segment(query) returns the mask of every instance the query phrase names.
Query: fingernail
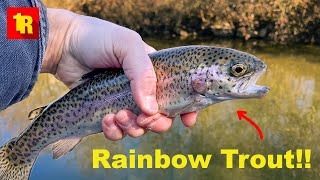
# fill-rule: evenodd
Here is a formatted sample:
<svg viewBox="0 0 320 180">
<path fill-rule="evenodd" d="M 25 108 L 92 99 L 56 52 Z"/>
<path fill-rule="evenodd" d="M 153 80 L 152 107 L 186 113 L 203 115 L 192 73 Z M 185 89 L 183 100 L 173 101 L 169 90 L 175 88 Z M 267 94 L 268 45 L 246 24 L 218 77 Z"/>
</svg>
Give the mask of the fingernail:
<svg viewBox="0 0 320 180">
<path fill-rule="evenodd" d="M 127 121 L 123 119 L 119 119 L 118 118 L 117 123 L 122 129 L 128 129 L 129 128 L 134 124 L 135 120 L 136 119 L 131 119 L 128 121 Z"/>
<path fill-rule="evenodd" d="M 137 123 L 141 126 L 147 128 L 145 127 L 149 126 L 154 123 L 159 119 L 159 117 L 157 114 L 156 116 L 152 116 L 145 119 L 139 123 Z"/>
<path fill-rule="evenodd" d="M 115 127 L 115 122 L 112 120 L 108 120 L 103 123 L 105 124 L 107 128 L 115 128 L 116 126 Z"/>
<path fill-rule="evenodd" d="M 154 114 L 158 112 L 158 105 L 156 99 L 152 96 L 147 96 L 146 99 L 146 107 L 149 111 L 150 114 Z"/>
<path fill-rule="evenodd" d="M 153 119 L 150 117 L 143 120 L 144 121 L 138 122 L 139 127 L 140 126 L 146 126 L 144 125 L 148 123 Z"/>
</svg>

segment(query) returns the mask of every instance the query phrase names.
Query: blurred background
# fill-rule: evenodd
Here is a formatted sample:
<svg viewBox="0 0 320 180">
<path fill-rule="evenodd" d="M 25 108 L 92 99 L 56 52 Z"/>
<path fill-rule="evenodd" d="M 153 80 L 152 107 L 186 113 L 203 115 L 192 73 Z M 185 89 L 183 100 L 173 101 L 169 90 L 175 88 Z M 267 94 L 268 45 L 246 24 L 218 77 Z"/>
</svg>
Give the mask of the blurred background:
<svg viewBox="0 0 320 180">
<path fill-rule="evenodd" d="M 320 173 L 320 147 L 318 139 L 320 135 L 320 46 L 310 44 L 319 44 L 319 0 L 300 0 L 286 1 L 282 0 L 248 1 L 224 0 L 218 1 L 210 0 L 198 1 L 185 0 L 179 1 L 168 0 L 160 1 L 156 0 L 124 1 L 102 0 L 66 1 L 45 1 L 48 7 L 57 7 L 69 9 L 76 12 L 102 18 L 120 24 L 138 31 L 144 38 L 146 42 L 157 49 L 161 49 L 170 47 L 195 44 L 227 47 L 241 50 L 252 54 L 262 59 L 268 65 L 268 69 L 257 83 L 271 87 L 270 93 L 264 99 L 259 99 L 228 101 L 217 104 L 201 111 L 195 126 L 191 128 L 185 128 L 177 118 L 170 131 L 163 134 L 150 133 L 140 138 L 126 137 L 123 141 L 113 142 L 106 140 L 101 134 L 87 137 L 70 153 L 58 160 L 52 160 L 50 147 L 46 148 L 40 155 L 31 174 L 31 180 L 52 179 L 84 180 L 89 179 L 128 179 L 132 180 L 141 179 L 238 179 L 242 180 L 253 179 L 319 179 Z M 92 169 L 92 152 L 94 148 L 108 149 L 112 154 L 129 154 L 129 149 L 135 149 L 136 153 L 145 154 L 153 153 L 155 149 L 161 149 L 165 153 L 171 156 L 178 154 L 214 154 L 208 169 L 193 169 L 189 166 L 183 169 L 170 168 L 166 169 Z M 29 98 L 11 107 L 0 113 L 0 144 L 4 143 L 11 138 L 17 136 L 31 122 L 27 120 L 27 114 L 33 109 L 47 104 L 69 91 L 66 87 L 50 75 L 42 74 L 39 79 Z M 220 155 L 220 149 L 232 148 L 239 149 L 239 153 L 256 154 L 285 154 L 287 150 L 306 149 L 311 149 L 311 169 L 270 169 L 266 167 L 262 169 L 253 169 L 248 162 L 245 169 L 226 169 L 225 157 Z M 247 122 L 238 120 L 236 112 L 237 109 L 247 110 L 247 116 L 253 119 L 260 127 L 264 135 L 264 141 L 260 140 L 257 131 Z M 236 158 L 234 162 L 239 163 Z"/>
<path fill-rule="evenodd" d="M 135 30 L 145 37 L 158 35 L 170 37 L 174 37 L 178 36 L 183 38 L 190 37 L 194 38 L 204 36 L 227 38 L 238 38 L 246 40 L 251 39 L 263 39 L 283 43 L 295 43 L 320 44 L 320 0 L 203 0 L 199 1 L 195 0 L 96 0 L 44 0 L 48 7 L 55 7 L 68 9 L 78 13 L 89 15 L 108 20 Z"/>
</svg>

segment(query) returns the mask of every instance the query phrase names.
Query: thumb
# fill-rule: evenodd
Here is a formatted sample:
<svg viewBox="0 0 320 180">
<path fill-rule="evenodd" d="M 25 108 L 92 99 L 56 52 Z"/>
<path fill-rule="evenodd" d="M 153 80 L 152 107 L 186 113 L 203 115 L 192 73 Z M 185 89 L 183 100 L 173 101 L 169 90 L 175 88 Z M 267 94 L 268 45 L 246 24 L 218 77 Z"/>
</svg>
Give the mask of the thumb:
<svg viewBox="0 0 320 180">
<path fill-rule="evenodd" d="M 142 111 L 144 113 L 148 115 L 155 115 L 158 111 L 158 105 L 156 99 L 156 85 L 157 79 L 150 59 L 146 51 L 146 45 L 142 40 L 140 36 L 137 38 L 135 38 L 129 42 L 126 42 L 126 47 L 127 45 L 126 51 L 122 51 L 123 53 L 122 66 L 126 75 L 129 79 L 134 100 Z"/>
</svg>

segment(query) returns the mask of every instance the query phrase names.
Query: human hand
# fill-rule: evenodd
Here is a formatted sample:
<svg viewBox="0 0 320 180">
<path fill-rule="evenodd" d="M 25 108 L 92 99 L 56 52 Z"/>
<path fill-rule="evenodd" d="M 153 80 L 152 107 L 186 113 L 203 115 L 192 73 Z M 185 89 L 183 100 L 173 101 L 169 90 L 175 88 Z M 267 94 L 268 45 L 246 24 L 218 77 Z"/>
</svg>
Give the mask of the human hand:
<svg viewBox="0 0 320 180">
<path fill-rule="evenodd" d="M 97 68 L 123 68 L 126 75 L 129 78 L 133 96 L 133 98 L 143 113 L 138 116 L 127 110 L 122 110 L 115 114 L 109 114 L 104 117 L 102 121 L 103 131 L 107 139 L 114 140 L 118 140 L 123 138 L 127 134 L 133 137 L 137 137 L 143 135 L 147 128 L 159 133 L 165 131 L 172 125 L 173 119 L 158 113 L 158 107 L 156 99 L 156 77 L 150 60 L 147 54 L 156 51 L 146 44 L 136 32 L 109 22 L 101 20 L 96 18 L 78 15 L 64 10 L 52 9 L 48 9 L 50 28 L 49 40 L 47 49 L 43 64 L 42 72 L 48 72 L 55 75 L 55 77 L 71 88 L 75 86 L 80 78 L 85 74 Z M 181 115 L 182 122 L 187 126 L 192 126 L 196 120 L 197 112 Z M 153 123 L 142 124 L 140 123 L 147 119 Z"/>
</svg>

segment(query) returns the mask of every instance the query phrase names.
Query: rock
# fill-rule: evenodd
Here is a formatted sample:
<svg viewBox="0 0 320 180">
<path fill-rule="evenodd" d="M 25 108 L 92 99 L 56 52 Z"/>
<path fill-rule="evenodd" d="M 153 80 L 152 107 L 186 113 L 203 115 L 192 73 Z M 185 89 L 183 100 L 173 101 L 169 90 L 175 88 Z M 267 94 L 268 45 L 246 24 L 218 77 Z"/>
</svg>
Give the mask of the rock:
<svg viewBox="0 0 320 180">
<path fill-rule="evenodd" d="M 259 37 L 261 38 L 265 38 L 267 35 L 267 28 L 266 27 L 262 29 L 261 29 L 258 34 Z"/>
<path fill-rule="evenodd" d="M 189 33 L 186 31 L 182 30 L 181 29 L 179 33 L 182 38 L 185 38 L 189 36 Z"/>
</svg>

